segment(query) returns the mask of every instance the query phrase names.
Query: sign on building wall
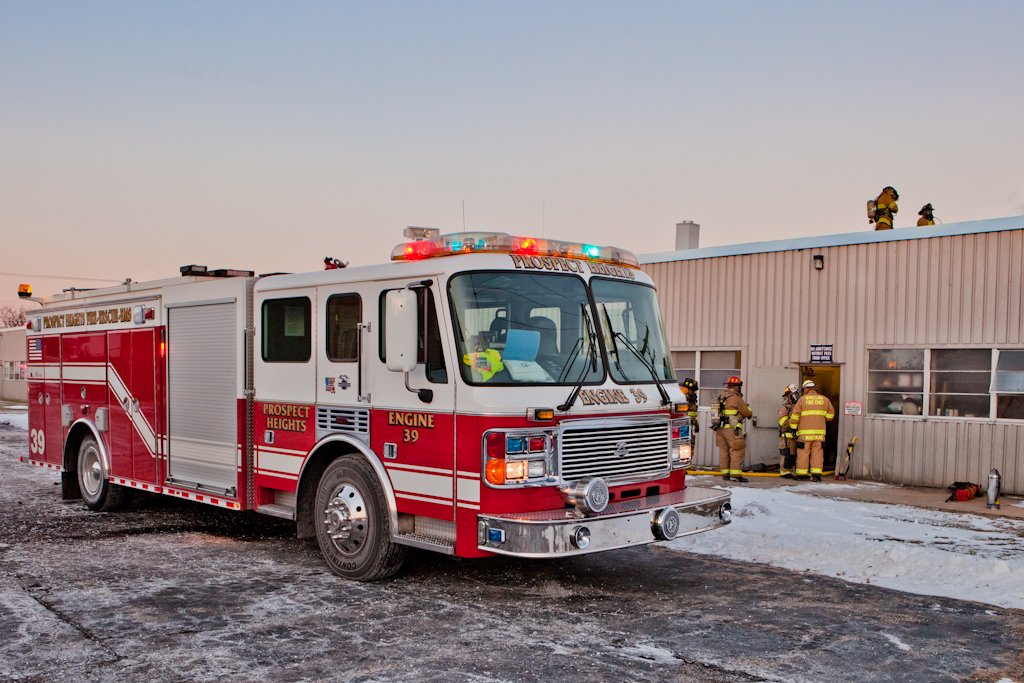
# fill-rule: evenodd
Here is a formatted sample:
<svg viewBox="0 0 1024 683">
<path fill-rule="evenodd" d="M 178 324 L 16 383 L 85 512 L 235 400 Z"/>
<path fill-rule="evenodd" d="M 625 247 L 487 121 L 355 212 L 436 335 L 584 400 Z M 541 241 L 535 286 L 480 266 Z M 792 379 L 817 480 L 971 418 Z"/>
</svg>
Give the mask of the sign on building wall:
<svg viewBox="0 0 1024 683">
<path fill-rule="evenodd" d="M 863 412 L 863 403 L 858 401 L 846 401 L 844 405 L 844 415 L 860 416 Z"/>
<path fill-rule="evenodd" d="M 833 344 L 812 344 L 811 346 L 810 363 L 833 363 Z"/>
</svg>

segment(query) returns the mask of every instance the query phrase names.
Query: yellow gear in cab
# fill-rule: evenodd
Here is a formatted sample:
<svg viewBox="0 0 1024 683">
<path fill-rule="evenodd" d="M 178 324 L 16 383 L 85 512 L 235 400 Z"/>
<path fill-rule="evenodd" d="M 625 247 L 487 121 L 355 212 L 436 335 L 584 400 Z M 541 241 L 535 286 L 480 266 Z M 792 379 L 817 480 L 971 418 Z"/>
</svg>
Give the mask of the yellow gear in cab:
<svg viewBox="0 0 1024 683">
<path fill-rule="evenodd" d="M 494 349 L 485 349 L 465 354 L 462 361 L 471 368 L 476 373 L 480 373 L 484 381 L 488 381 L 497 373 L 504 369 L 500 353 Z"/>
</svg>

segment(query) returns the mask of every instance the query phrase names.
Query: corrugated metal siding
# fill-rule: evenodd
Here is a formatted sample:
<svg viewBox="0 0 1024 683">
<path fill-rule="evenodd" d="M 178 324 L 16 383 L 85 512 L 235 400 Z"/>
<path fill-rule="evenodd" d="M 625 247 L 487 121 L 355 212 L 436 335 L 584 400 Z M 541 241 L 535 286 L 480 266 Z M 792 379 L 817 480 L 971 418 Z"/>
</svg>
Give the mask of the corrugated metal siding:
<svg viewBox="0 0 1024 683">
<path fill-rule="evenodd" d="M 1024 230 L 1005 231 L 657 263 L 642 266 L 657 286 L 672 349 L 742 348 L 744 373 L 757 366 L 785 365 L 808 360 L 810 343 L 833 343 L 835 360 L 842 363 L 842 400 L 866 401 L 867 347 L 1024 347 Z M 859 436 L 852 475 L 905 484 L 943 487 L 957 480 L 984 484 L 990 467 L 998 467 L 1004 476 L 1004 492 L 1024 495 L 1024 424 L 944 418 L 904 419 L 841 416 L 843 406 L 836 406 L 841 415 L 840 446 Z M 717 464 L 713 431 L 702 429 L 698 463 Z M 813 270 L 812 254 L 824 254 L 824 270 Z"/>
</svg>

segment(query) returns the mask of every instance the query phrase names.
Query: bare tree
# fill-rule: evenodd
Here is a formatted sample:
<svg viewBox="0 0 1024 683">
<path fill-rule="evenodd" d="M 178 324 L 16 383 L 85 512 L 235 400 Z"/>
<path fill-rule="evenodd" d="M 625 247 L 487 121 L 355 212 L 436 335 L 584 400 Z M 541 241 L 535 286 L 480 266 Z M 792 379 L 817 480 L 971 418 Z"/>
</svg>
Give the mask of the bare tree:
<svg viewBox="0 0 1024 683">
<path fill-rule="evenodd" d="M 25 325 L 27 321 L 26 312 L 28 307 L 4 304 L 0 304 L 0 328 L 17 327 Z"/>
</svg>

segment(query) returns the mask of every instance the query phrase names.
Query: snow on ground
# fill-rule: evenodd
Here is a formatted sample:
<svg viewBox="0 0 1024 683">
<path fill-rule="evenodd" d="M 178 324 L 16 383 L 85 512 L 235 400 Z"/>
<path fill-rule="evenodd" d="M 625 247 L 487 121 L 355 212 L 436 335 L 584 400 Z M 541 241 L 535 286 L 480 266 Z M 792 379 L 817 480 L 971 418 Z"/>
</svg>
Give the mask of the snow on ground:
<svg viewBox="0 0 1024 683">
<path fill-rule="evenodd" d="M 28 431 L 28 412 L 27 408 L 18 408 L 6 406 L 0 408 L 0 425 L 8 425 Z"/>
<path fill-rule="evenodd" d="M 732 488 L 733 523 L 720 529 L 683 538 L 664 544 L 673 549 L 759 563 L 877 585 L 907 592 L 969 600 L 1005 607 L 1024 609 L 1024 521 L 945 512 L 911 507 L 830 499 L 798 493 L 843 485 L 813 484 L 775 489 Z"/>
</svg>

